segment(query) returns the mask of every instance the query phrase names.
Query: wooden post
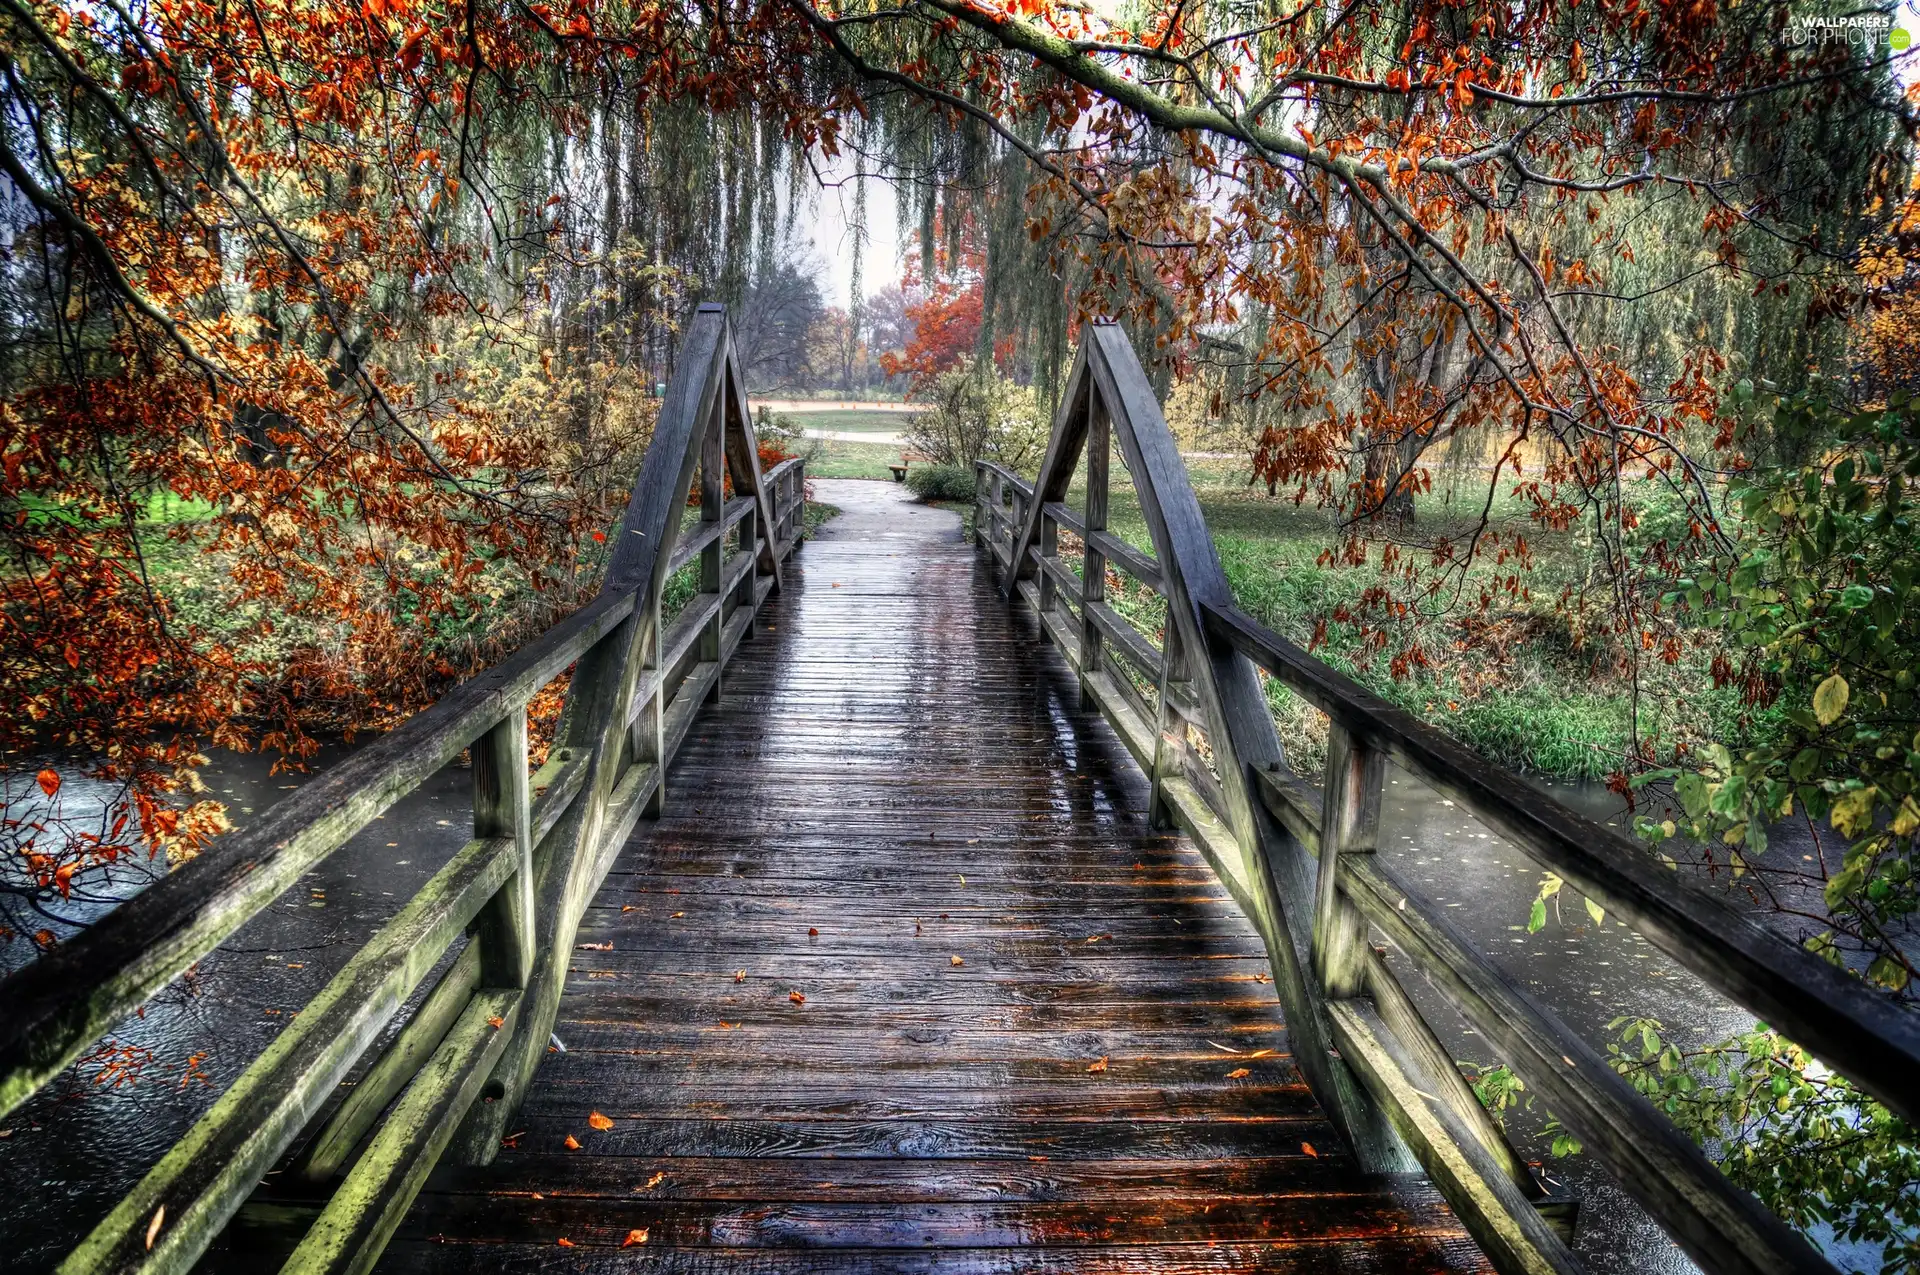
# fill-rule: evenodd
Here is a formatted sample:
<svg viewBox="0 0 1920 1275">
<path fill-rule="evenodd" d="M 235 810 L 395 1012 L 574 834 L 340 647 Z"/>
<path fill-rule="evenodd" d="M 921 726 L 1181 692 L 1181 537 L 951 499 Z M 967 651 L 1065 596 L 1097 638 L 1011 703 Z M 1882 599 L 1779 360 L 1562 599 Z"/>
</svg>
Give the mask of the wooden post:
<svg viewBox="0 0 1920 1275">
<path fill-rule="evenodd" d="M 526 712 L 524 705 L 516 708 L 472 745 L 473 818 L 475 838 L 513 840 L 518 864 L 515 874 L 500 887 L 471 924 L 472 941 L 479 945 L 481 959 L 480 982 L 486 988 L 524 988 L 530 978 L 534 957 L 532 841 Z"/>
<path fill-rule="evenodd" d="M 1082 608 L 1082 626 L 1080 659 L 1082 707 L 1092 703 L 1084 680 L 1101 667 L 1101 635 L 1092 617 L 1091 606 L 1100 603 L 1104 597 L 1105 557 L 1094 545 L 1094 533 L 1104 531 L 1107 523 L 1110 453 L 1110 418 L 1105 404 L 1097 393 L 1089 404 L 1086 449 L 1086 489 L 1084 509 L 1084 550 L 1081 594 Z"/>
<path fill-rule="evenodd" d="M 641 677 L 651 681 L 646 698 L 630 728 L 629 753 L 635 764 L 664 765 L 664 711 L 666 670 L 663 665 L 661 597 L 662 587 L 657 583 L 649 587 L 642 615 L 646 630 L 642 643 Z M 642 812 L 646 817 L 659 818 L 664 812 L 665 774 L 647 799 Z"/>
<path fill-rule="evenodd" d="M 1385 757 L 1356 739 L 1337 721 L 1330 728 L 1323 796 L 1322 836 L 1316 883 L 1316 906 L 1311 949 L 1314 970 L 1329 1000 L 1360 996 L 1366 985 L 1369 956 L 1364 918 L 1337 887 L 1339 857 L 1344 854 L 1368 854 L 1376 850 L 1385 772 Z"/>
<path fill-rule="evenodd" d="M 761 537 L 759 500 L 751 489 L 741 491 L 742 481 L 736 478 L 736 495 L 750 498 L 753 503 L 737 525 L 736 550 L 753 556 L 753 565 L 745 571 L 736 590 L 734 602 L 736 607 L 745 606 L 749 612 L 742 640 L 753 638 L 756 627 L 753 605 L 760 571 L 758 545 Z M 753 474 L 749 471 L 746 481 L 751 482 Z M 743 449 L 747 440 L 741 439 Z"/>
<path fill-rule="evenodd" d="M 982 462 L 976 461 L 974 465 L 976 482 L 976 502 L 974 536 L 976 547 L 986 548 L 986 529 L 988 520 L 987 507 L 987 495 L 989 487 L 988 475 Z"/>
<path fill-rule="evenodd" d="M 700 521 L 707 524 L 724 518 L 724 404 L 716 404 L 714 413 L 706 424 L 700 459 L 701 496 Z M 724 536 L 718 536 L 701 551 L 699 591 L 705 594 L 719 594 L 723 577 Z M 715 608 L 713 617 L 703 630 L 699 645 L 699 660 L 718 664 L 721 658 L 725 604 Z M 721 690 L 721 679 L 717 676 L 705 702 L 718 702 Z"/>
<path fill-rule="evenodd" d="M 1163 779 L 1181 768 L 1186 750 L 1187 723 L 1185 717 L 1172 707 L 1169 701 L 1169 686 L 1187 678 L 1186 665 L 1175 625 L 1167 623 L 1163 642 L 1161 672 L 1158 688 L 1148 811 L 1149 826 L 1163 831 L 1175 827 L 1174 815 L 1162 792 Z M 1179 742 L 1168 739 L 1170 732 L 1177 727 Z"/>
<path fill-rule="evenodd" d="M 1058 554 L 1058 524 L 1054 517 L 1042 510 L 1038 551 L 1044 559 L 1051 559 Z M 1056 587 L 1053 577 L 1048 571 L 1040 570 L 1036 575 L 1038 585 L 1039 611 L 1045 613 L 1054 610 Z M 1040 630 L 1044 636 L 1048 631 L 1043 623 Z"/>
</svg>

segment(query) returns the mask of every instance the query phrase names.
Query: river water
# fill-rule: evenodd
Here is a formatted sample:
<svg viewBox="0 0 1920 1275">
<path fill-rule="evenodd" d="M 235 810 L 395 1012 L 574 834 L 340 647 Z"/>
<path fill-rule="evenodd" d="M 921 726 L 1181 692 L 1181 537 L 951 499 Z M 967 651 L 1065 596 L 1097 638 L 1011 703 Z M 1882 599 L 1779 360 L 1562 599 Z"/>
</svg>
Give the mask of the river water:
<svg viewBox="0 0 1920 1275">
<path fill-rule="evenodd" d="M 288 1020 L 466 839 L 470 815 L 467 771 L 450 767 L 392 808 L 113 1035 L 108 1052 L 73 1069 L 0 1124 L 0 1181 L 6 1188 L 0 1219 L 0 1267 L 23 1272 L 49 1270 L 184 1132 Z M 1590 1042 L 1604 1049 L 1607 1022 L 1624 1013 L 1654 1016 L 1682 1044 L 1719 1038 L 1750 1025 L 1752 1016 L 1728 1004 L 1612 918 L 1597 926 L 1569 886 L 1539 933 L 1524 928 L 1542 873 L 1527 858 L 1408 776 L 1394 776 L 1384 808 L 1382 853 L 1408 885 L 1424 891 L 1478 946 Z M 1686 1272 L 1694 1268 L 1586 1155 L 1551 1162 L 1536 1117 L 1515 1120 L 1515 1136 L 1527 1158 L 1545 1161 L 1583 1197 L 1576 1246 L 1595 1271 Z M 229 754 L 216 757 L 203 776 L 240 826 L 305 781 L 303 776 L 271 775 L 267 758 Z M 1479 1063 L 1498 1060 L 1403 960 L 1390 955 L 1407 986 L 1458 1058 Z M 1596 785 L 1541 783 L 1553 795 L 1596 818 L 1619 818 L 1621 800 Z M 324 751 L 316 768 L 339 761 L 349 749 Z M 1864 1265 L 1866 1254 L 1834 1254 Z"/>
</svg>

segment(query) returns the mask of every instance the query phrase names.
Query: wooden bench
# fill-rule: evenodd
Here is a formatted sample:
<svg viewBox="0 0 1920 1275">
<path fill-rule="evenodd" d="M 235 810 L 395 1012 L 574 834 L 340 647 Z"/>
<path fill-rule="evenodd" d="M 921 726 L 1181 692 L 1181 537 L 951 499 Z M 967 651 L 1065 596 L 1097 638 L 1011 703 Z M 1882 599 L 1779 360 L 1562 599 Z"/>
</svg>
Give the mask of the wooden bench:
<svg viewBox="0 0 1920 1275">
<path fill-rule="evenodd" d="M 921 453 L 910 451 L 906 451 L 901 454 L 899 463 L 889 463 L 888 467 L 892 474 L 893 480 L 897 482 L 904 481 L 910 465 L 915 462 L 928 463 L 929 458 Z"/>
</svg>

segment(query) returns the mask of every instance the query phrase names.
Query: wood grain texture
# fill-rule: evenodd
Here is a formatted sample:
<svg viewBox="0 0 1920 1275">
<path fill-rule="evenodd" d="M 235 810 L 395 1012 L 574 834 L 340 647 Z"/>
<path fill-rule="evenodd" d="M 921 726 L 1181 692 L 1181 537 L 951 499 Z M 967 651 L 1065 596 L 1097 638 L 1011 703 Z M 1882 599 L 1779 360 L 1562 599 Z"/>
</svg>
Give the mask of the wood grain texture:
<svg viewBox="0 0 1920 1275">
<path fill-rule="evenodd" d="M 666 816 L 639 827 L 582 919 L 555 1028 L 567 1051 L 547 1053 L 493 1165 L 448 1172 L 428 1185 L 387 1251 L 381 1270 L 607 1269 L 624 1263 L 668 1270 L 1487 1270 L 1484 1260 L 1431 1188 L 1369 1177 L 1356 1164 L 1299 1079 L 1259 938 L 1186 840 L 1146 825 L 1146 785 L 1104 721 L 1077 708 L 1073 675 L 1006 606 L 950 516 L 904 504 L 891 484 L 821 484 L 820 498 L 850 510 L 795 559 L 730 668 L 723 700 L 694 721 L 669 773 Z"/>
</svg>

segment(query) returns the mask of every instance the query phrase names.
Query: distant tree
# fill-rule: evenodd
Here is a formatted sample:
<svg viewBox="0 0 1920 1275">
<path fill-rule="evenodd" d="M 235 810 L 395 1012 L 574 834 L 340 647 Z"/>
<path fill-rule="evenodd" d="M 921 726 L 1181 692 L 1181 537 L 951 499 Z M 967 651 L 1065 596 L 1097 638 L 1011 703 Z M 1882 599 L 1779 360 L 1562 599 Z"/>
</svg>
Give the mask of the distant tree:
<svg viewBox="0 0 1920 1275">
<path fill-rule="evenodd" d="M 886 354 L 902 355 L 913 336 L 913 324 L 907 315 L 907 308 L 920 300 L 919 292 L 898 286 L 889 286 L 867 297 L 865 308 L 869 356 L 876 361 Z"/>
<path fill-rule="evenodd" d="M 733 318 L 736 341 L 750 391 L 809 384 L 818 375 L 810 337 L 827 311 L 816 278 L 789 262 L 780 264 L 754 281 Z"/>
</svg>

